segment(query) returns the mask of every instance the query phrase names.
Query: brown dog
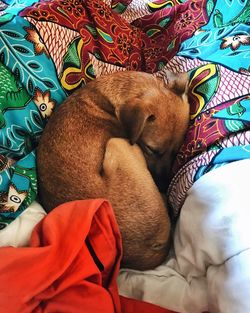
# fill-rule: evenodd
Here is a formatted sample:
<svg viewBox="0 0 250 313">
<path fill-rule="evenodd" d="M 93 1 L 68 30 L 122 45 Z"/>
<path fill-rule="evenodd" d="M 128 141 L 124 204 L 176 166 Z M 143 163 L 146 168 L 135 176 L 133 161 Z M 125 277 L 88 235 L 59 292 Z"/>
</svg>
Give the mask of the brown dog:
<svg viewBox="0 0 250 313">
<path fill-rule="evenodd" d="M 146 269 L 154 267 L 162 262 L 167 253 L 167 245 L 169 237 L 170 226 L 166 208 L 148 170 L 140 149 L 136 146 L 130 146 L 126 140 L 110 138 L 128 138 L 132 144 L 138 143 L 145 155 L 149 168 L 158 170 L 166 162 L 168 168 L 172 161 L 168 159 L 173 157 L 182 141 L 188 124 L 188 105 L 184 96 L 187 79 L 182 76 L 171 76 L 170 88 L 166 88 L 160 80 L 149 74 L 138 72 L 118 72 L 107 76 L 103 76 L 90 83 L 70 96 L 66 100 L 51 117 L 44 131 L 37 150 L 38 181 L 39 195 L 43 206 L 48 211 L 60 204 L 71 200 L 91 198 L 105 198 L 109 199 L 113 207 L 121 231 L 124 252 L 123 261 L 124 266 L 142 269 Z"/>
</svg>

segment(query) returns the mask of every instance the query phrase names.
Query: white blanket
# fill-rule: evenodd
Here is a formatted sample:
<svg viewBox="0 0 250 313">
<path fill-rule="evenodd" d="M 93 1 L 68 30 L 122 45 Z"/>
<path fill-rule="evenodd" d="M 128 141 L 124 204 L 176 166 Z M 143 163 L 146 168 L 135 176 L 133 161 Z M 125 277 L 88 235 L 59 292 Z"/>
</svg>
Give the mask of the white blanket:
<svg viewBox="0 0 250 313">
<path fill-rule="evenodd" d="M 125 269 L 121 270 L 118 281 L 121 294 L 132 298 L 141 299 L 181 313 L 199 313 L 207 311 L 211 313 L 250 313 L 250 206 L 249 202 L 250 190 L 249 186 L 250 168 L 250 160 L 245 160 L 232 163 L 210 172 L 199 179 L 190 189 L 179 218 L 174 235 L 174 249 L 177 257 L 172 256 L 166 263 L 151 271 L 139 272 Z M 27 246 L 32 229 L 46 213 L 38 203 L 35 202 L 26 210 L 8 227 L 0 232 L 0 246 L 10 245 L 15 246 Z"/>
<path fill-rule="evenodd" d="M 172 257 L 163 265 L 154 270 L 141 273 L 129 270 L 122 270 L 119 279 L 119 288 L 122 295 L 144 300 L 183 313 L 199 313 L 207 311 L 214 313 L 250 313 L 250 204 L 249 200 L 250 192 L 249 184 L 250 172 L 250 160 L 245 160 L 232 163 L 208 173 L 195 182 L 189 191 L 177 224 L 174 236 L 174 247 L 176 258 Z"/>
<path fill-rule="evenodd" d="M 0 247 L 5 246 L 22 247 L 27 246 L 33 229 L 38 222 L 46 215 L 46 213 L 40 204 L 39 205 L 35 200 L 27 209 L 7 227 L 0 231 Z"/>
</svg>

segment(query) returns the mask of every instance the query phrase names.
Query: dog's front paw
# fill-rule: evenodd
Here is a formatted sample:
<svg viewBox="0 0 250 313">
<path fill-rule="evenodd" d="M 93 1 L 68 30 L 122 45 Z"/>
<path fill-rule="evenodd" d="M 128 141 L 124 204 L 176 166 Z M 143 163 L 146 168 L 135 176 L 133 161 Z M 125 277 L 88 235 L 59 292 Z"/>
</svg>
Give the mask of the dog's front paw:
<svg viewBox="0 0 250 313">
<path fill-rule="evenodd" d="M 146 162 L 141 150 L 138 145 L 131 145 L 127 139 L 119 138 L 111 138 L 107 143 L 105 152 L 104 156 L 103 167 L 103 171 L 102 175 L 105 175 L 106 177 L 110 177 L 115 174 L 117 174 L 117 171 L 126 172 L 130 171 L 130 168 L 137 166 L 141 167 L 146 168 Z"/>
</svg>

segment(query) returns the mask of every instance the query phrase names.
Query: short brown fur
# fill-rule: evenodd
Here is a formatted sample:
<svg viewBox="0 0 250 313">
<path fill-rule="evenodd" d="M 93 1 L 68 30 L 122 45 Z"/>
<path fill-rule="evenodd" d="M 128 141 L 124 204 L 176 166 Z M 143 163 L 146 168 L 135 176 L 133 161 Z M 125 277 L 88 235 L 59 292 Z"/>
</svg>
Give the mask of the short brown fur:
<svg viewBox="0 0 250 313">
<path fill-rule="evenodd" d="M 188 104 L 185 98 L 185 89 L 187 78 L 182 75 L 174 77 L 170 83 L 175 87 L 168 88 L 158 79 L 149 74 L 138 72 L 118 72 L 97 79 L 68 97 L 52 116 L 46 126 L 37 149 L 38 183 L 40 200 L 45 209 L 49 211 L 62 203 L 73 200 L 92 198 L 107 198 L 112 204 L 122 236 L 124 253 L 123 258 L 123 266 L 141 269 L 153 268 L 162 262 L 167 254 L 167 246 L 169 241 L 170 225 L 167 211 L 159 192 L 148 170 L 147 165 L 156 179 L 164 173 L 166 181 L 168 173 L 161 170 L 166 166 L 168 170 L 183 139 L 188 123 Z M 130 142 L 126 140 L 118 138 L 127 138 Z"/>
</svg>

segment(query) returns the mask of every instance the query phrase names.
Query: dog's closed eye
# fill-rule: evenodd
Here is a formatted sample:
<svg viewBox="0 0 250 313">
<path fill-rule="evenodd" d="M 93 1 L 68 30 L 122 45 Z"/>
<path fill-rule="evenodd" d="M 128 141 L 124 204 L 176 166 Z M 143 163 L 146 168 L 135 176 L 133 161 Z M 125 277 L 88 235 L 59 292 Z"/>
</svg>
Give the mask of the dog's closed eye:
<svg viewBox="0 0 250 313">
<path fill-rule="evenodd" d="M 163 153 L 161 152 L 157 149 L 147 144 L 142 142 L 142 143 L 139 144 L 144 153 L 150 156 L 158 156 L 158 157 L 162 156 Z"/>
</svg>

